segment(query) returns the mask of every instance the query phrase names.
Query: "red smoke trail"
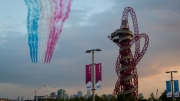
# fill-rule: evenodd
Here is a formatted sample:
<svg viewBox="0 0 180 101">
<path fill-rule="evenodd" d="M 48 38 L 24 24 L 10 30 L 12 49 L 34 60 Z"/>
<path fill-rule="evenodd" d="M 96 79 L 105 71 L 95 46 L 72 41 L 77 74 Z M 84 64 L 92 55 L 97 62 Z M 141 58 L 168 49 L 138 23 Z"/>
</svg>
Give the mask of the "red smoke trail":
<svg viewBox="0 0 180 101">
<path fill-rule="evenodd" d="M 49 53 L 50 55 L 50 50 L 52 50 L 53 44 L 55 40 L 54 38 L 55 34 L 54 36 L 56 29 L 56 25 L 58 21 L 58 17 L 60 19 L 62 16 L 62 8 L 61 10 L 62 6 L 62 0 L 60 2 L 60 6 L 58 4 L 58 0 L 53 0 L 53 1 L 55 5 L 55 9 L 53 15 L 54 13 L 54 15 L 50 22 L 51 26 L 50 31 L 48 42 L 48 44 L 45 57 L 45 63 L 48 63 L 48 61 L 50 57 Z M 58 8 L 60 7 L 60 9 Z"/>
<path fill-rule="evenodd" d="M 54 0 L 55 6 L 54 16 L 50 23 L 51 23 L 51 28 L 49 37 L 48 44 L 46 52 L 45 61 L 43 62 L 48 63 L 51 61 L 51 60 L 54 49 L 59 37 L 60 33 L 62 32 L 62 28 L 65 21 L 65 19 L 66 21 L 70 12 L 70 9 L 72 1 L 73 0 L 69 0 L 67 6 L 64 4 L 65 0 L 63 1 L 64 0 Z M 68 10 L 64 13 L 66 14 L 63 14 L 64 9 L 65 10 Z M 58 22 L 61 21 L 60 24 L 60 26 L 58 26 Z M 59 1 L 59 6 L 58 4 L 58 1 Z"/>
<path fill-rule="evenodd" d="M 55 37 L 55 41 L 51 51 L 49 52 L 51 52 L 50 55 L 49 63 L 51 61 L 52 55 L 56 44 L 59 38 L 60 33 L 62 32 L 62 28 L 64 23 L 67 19 L 69 16 L 71 4 L 72 0 L 70 1 L 69 2 L 67 8 L 67 12 L 65 13 L 65 17 L 62 18 L 62 22 L 60 28 L 55 35 L 57 35 Z"/>
</svg>

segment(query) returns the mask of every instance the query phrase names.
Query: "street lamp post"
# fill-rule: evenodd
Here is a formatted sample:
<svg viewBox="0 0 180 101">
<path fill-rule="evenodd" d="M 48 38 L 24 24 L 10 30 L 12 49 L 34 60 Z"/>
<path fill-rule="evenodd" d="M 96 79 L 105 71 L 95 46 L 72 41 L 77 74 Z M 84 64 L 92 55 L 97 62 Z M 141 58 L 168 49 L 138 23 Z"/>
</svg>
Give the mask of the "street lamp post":
<svg viewBox="0 0 180 101">
<path fill-rule="evenodd" d="M 35 101 L 37 101 L 37 97 L 36 92 L 35 90 Z"/>
<path fill-rule="evenodd" d="M 91 50 L 86 50 L 85 54 L 86 53 L 91 53 L 92 51 L 92 75 L 91 73 L 92 79 L 92 101 L 95 101 L 95 86 L 94 88 L 95 84 L 95 78 L 94 73 L 95 75 L 94 62 L 94 51 L 101 51 L 101 49 L 93 49 Z"/>
<path fill-rule="evenodd" d="M 174 97 L 173 84 L 173 74 L 172 76 L 173 73 L 177 73 L 177 71 L 168 71 L 165 73 L 171 73 L 171 82 L 172 92 L 172 101 L 174 101 Z"/>
</svg>

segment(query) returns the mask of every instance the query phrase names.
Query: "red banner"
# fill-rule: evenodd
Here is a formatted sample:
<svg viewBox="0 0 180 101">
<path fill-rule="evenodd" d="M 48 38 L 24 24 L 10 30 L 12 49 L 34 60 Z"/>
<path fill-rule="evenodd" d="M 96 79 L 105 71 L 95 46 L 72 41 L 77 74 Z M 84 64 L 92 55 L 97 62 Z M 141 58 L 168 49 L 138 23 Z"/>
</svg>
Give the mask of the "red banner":
<svg viewBox="0 0 180 101">
<path fill-rule="evenodd" d="M 102 89 L 102 63 L 98 63 L 94 65 L 95 69 L 95 89 L 97 90 Z M 86 90 L 91 90 L 92 88 L 92 83 L 91 78 L 92 80 L 91 71 L 92 71 L 91 68 L 92 70 L 91 64 L 85 65 L 86 69 L 85 68 L 86 78 Z"/>
<path fill-rule="evenodd" d="M 86 74 L 86 90 L 91 90 L 92 88 L 91 74 L 91 64 L 87 65 L 86 66 L 85 72 Z"/>
<path fill-rule="evenodd" d="M 95 86 L 96 90 L 102 89 L 102 63 L 99 63 L 95 64 L 95 68 L 96 74 L 95 72 L 96 77 L 95 75 L 96 78 L 95 81 L 96 79 Z"/>
</svg>

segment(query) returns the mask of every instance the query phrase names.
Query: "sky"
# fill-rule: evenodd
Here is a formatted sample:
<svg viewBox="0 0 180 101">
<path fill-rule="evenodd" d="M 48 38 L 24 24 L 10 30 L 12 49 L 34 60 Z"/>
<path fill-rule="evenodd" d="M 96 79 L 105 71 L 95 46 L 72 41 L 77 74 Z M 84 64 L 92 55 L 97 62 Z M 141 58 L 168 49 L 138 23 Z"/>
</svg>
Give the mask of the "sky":
<svg viewBox="0 0 180 101">
<path fill-rule="evenodd" d="M 153 92 L 155 95 L 158 88 L 158 97 L 165 89 L 165 81 L 170 80 L 170 74 L 164 73 L 167 71 L 175 70 L 179 72 L 173 74 L 173 79 L 178 80 L 180 79 L 180 39 L 179 41 L 180 35 L 180 1 L 160 0 L 118 0 L 73 0 L 69 17 L 65 23 L 52 58 L 51 63 L 47 64 L 35 64 L 31 63 L 29 52 L 27 29 L 26 24 L 27 12 L 27 8 L 23 0 L 1 0 L 0 7 L 0 97 L 7 98 L 17 99 L 18 96 L 32 99 L 34 95 L 33 92 L 36 91 L 38 95 L 46 95 L 44 84 L 48 89 L 48 93 L 55 92 L 59 89 L 65 89 L 68 95 L 77 94 L 78 89 L 82 91 L 84 96 L 86 94 L 85 85 L 85 65 L 91 63 L 92 55 L 84 52 L 89 49 L 100 48 L 102 52 L 95 52 L 95 62 L 103 64 L 102 83 L 103 81 L 102 90 L 96 90 L 96 94 L 100 95 L 105 94 L 112 94 L 116 81 L 118 78 L 115 71 L 115 64 L 119 51 L 119 47 L 106 37 L 119 28 L 124 8 L 129 6 L 134 9 L 137 17 L 139 32 L 148 34 L 149 38 L 149 46 L 146 53 L 137 66 L 139 89 L 138 87 L 138 92 L 143 94 L 146 99 Z M 133 31 L 132 21 L 129 14 L 129 23 L 131 31 Z M 144 44 L 144 39 L 141 39 L 141 50 Z"/>
</svg>

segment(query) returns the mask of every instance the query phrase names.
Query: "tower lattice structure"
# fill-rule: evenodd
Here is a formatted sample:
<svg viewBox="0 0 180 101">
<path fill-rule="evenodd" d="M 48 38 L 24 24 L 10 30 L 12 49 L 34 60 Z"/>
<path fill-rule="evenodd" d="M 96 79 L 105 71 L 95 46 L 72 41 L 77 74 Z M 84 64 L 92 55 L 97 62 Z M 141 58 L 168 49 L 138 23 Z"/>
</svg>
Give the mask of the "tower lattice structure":
<svg viewBox="0 0 180 101">
<path fill-rule="evenodd" d="M 118 78 L 117 83 L 116 81 L 115 87 L 113 93 L 114 96 L 116 96 L 119 94 L 123 94 L 126 96 L 133 95 L 137 100 L 138 94 L 138 77 L 136 65 L 137 65 L 145 53 L 148 47 L 149 41 L 148 35 L 144 33 L 139 34 L 139 32 L 137 20 L 136 15 L 132 7 L 126 7 L 123 12 L 120 28 L 121 29 L 118 29 L 110 35 L 107 37 L 120 47 L 119 52 L 115 66 L 115 70 L 117 74 Z M 129 12 L 131 14 L 133 25 L 134 31 L 134 35 L 133 32 L 129 30 L 128 17 Z M 140 50 L 140 39 L 143 37 L 145 40 L 145 42 L 143 47 L 141 51 Z M 131 50 L 132 43 L 133 44 L 135 44 L 135 53 L 133 54 Z"/>
</svg>

